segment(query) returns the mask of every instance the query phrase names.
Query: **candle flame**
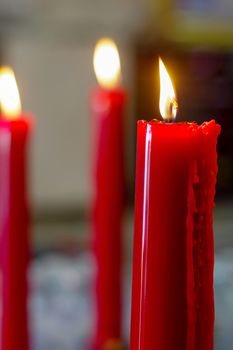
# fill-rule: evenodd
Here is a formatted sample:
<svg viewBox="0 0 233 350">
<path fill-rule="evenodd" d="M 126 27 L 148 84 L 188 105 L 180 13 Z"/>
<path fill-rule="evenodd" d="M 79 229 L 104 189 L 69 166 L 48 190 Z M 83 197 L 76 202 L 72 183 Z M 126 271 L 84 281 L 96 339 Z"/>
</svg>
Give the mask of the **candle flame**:
<svg viewBox="0 0 233 350">
<path fill-rule="evenodd" d="M 169 121 L 174 120 L 176 117 L 177 112 L 178 108 L 178 105 L 175 92 L 170 78 L 165 66 L 162 61 L 160 57 L 159 59 L 160 83 L 160 104 L 159 104 L 161 116 L 162 116 L 164 120 Z"/>
<path fill-rule="evenodd" d="M 95 73 L 98 81 L 101 86 L 108 89 L 111 89 L 119 85 L 121 80 L 121 68 L 119 55 L 117 47 L 115 43 L 111 39 L 107 38 L 103 38 L 98 41 L 95 48 L 93 62 Z"/>
<path fill-rule="evenodd" d="M 9 67 L 5 66 L 0 68 L 0 102 L 1 112 L 6 119 L 13 120 L 13 119 L 17 119 L 19 115 L 21 112 L 21 105 L 19 93 L 15 77 L 13 70 Z"/>
</svg>

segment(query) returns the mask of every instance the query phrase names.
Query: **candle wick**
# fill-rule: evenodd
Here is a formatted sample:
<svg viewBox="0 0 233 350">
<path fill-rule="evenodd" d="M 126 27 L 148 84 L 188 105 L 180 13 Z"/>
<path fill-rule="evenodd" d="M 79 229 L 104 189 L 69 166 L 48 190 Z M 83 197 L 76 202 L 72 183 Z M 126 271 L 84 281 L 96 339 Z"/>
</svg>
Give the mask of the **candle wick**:
<svg viewBox="0 0 233 350">
<path fill-rule="evenodd" d="M 173 122 L 175 119 L 176 118 L 168 118 L 170 119 L 166 119 L 166 123 L 170 123 L 169 124 Z"/>
<path fill-rule="evenodd" d="M 165 119 L 167 123 L 173 122 L 175 119 L 177 114 L 178 106 L 177 100 L 174 98 L 170 99 L 170 97 L 167 101 L 166 106 L 166 117 Z"/>
</svg>

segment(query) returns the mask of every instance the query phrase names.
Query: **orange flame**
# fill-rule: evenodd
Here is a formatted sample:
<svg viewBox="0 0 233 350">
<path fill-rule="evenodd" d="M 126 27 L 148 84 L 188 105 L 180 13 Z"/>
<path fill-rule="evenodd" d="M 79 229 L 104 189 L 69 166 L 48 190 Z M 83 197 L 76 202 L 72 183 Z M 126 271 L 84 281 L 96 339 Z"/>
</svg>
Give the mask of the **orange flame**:
<svg viewBox="0 0 233 350">
<path fill-rule="evenodd" d="M 175 92 L 170 78 L 165 66 L 162 61 L 160 57 L 159 59 L 160 83 L 160 104 L 159 104 L 161 116 L 162 116 L 164 120 L 169 121 L 174 120 L 176 117 L 177 112 L 178 108 L 178 105 Z"/>
<path fill-rule="evenodd" d="M 17 119 L 21 112 L 21 105 L 19 93 L 15 77 L 13 70 L 9 67 L 5 66 L 0 68 L 0 101 L 1 111 L 4 116 L 8 119 Z"/>
<path fill-rule="evenodd" d="M 107 38 L 103 38 L 97 42 L 94 53 L 93 63 L 96 76 L 99 83 L 103 88 L 111 89 L 119 85 L 121 80 L 121 68 L 119 54 L 115 43 L 111 39 Z"/>
</svg>

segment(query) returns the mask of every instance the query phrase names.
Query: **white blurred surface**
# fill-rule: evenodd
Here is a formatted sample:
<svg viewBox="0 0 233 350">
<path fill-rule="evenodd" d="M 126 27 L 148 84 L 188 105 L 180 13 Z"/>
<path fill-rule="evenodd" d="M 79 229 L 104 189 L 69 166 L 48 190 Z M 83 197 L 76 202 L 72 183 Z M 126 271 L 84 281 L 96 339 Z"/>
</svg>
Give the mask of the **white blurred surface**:
<svg viewBox="0 0 233 350">
<path fill-rule="evenodd" d="M 4 61 L 13 67 L 18 83 L 24 110 L 34 113 L 36 120 L 36 127 L 32 139 L 31 165 L 32 169 L 31 186 L 34 204 L 36 208 L 52 207 L 59 208 L 79 206 L 86 208 L 90 194 L 90 122 L 89 95 L 96 83 L 92 62 L 93 49 L 97 39 L 103 36 L 109 36 L 114 39 L 119 47 L 123 73 L 124 86 L 129 90 L 129 109 L 131 113 L 126 116 L 127 124 L 132 124 L 132 111 L 134 62 L 132 56 L 132 43 L 137 32 L 141 30 L 145 22 L 145 4 L 142 0 L 112 1 L 102 0 L 98 2 L 98 6 L 94 1 L 54 0 L 47 1 L 38 0 L 38 11 L 34 12 L 32 16 L 25 16 L 25 20 L 8 22 L 2 35 Z M 126 145 L 131 148 L 130 141 Z M 32 1 L 33 7 L 36 2 Z M 25 2 L 30 0 L 19 0 Z M 18 1 L 10 0 L 14 3 Z"/>
</svg>

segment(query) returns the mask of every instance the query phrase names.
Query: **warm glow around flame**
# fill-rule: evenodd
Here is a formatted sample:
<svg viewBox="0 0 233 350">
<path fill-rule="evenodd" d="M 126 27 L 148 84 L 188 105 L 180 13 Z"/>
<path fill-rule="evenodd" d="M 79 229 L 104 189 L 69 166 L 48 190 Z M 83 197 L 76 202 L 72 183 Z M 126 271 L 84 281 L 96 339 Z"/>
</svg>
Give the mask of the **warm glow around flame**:
<svg viewBox="0 0 233 350">
<path fill-rule="evenodd" d="M 161 115 L 165 121 L 170 121 L 176 118 L 177 111 L 178 107 L 178 105 L 174 89 L 172 83 L 165 66 L 160 58 L 159 59 L 160 83 L 160 105 L 159 103 L 160 111 Z"/>
<path fill-rule="evenodd" d="M 0 99 L 1 113 L 8 119 L 12 120 L 18 118 L 18 117 L 21 112 L 21 105 L 19 93 L 14 73 L 12 69 L 9 67 L 5 66 L 1 68 L 0 69 Z"/>
<path fill-rule="evenodd" d="M 112 40 L 107 38 L 103 38 L 97 42 L 94 53 L 93 63 L 96 76 L 99 83 L 103 88 L 111 89 L 119 85 L 121 78 L 121 70 L 119 54 L 116 45 Z"/>
</svg>

